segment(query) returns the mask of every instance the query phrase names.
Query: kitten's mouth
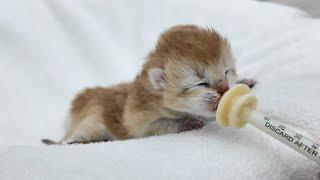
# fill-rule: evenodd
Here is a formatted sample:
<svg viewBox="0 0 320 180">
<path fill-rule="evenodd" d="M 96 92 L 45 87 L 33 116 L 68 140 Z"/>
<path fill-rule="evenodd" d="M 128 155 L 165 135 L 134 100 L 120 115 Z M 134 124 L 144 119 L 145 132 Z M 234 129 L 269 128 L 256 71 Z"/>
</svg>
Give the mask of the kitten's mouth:
<svg viewBox="0 0 320 180">
<path fill-rule="evenodd" d="M 212 111 L 216 111 L 218 107 L 218 105 L 220 101 L 222 95 L 218 95 L 220 96 L 216 96 L 209 99 L 205 101 L 207 104 L 207 110 Z"/>
<path fill-rule="evenodd" d="M 216 111 L 218 107 L 218 103 L 214 105 L 212 110 L 215 111 Z"/>
<path fill-rule="evenodd" d="M 222 96 L 219 97 L 209 104 L 209 106 L 211 106 L 212 111 L 216 111 L 218 107 L 221 97 Z"/>
</svg>

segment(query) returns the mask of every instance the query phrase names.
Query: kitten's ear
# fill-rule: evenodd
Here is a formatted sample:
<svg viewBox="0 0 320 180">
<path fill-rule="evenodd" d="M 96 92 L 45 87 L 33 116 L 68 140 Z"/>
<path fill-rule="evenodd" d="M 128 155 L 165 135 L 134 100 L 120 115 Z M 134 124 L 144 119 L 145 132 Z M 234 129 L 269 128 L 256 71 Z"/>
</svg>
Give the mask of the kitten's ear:
<svg viewBox="0 0 320 180">
<path fill-rule="evenodd" d="M 163 90 L 167 81 L 166 80 L 165 74 L 163 69 L 157 68 L 153 68 L 149 70 L 148 73 L 149 80 L 153 88 L 157 90 Z"/>
</svg>

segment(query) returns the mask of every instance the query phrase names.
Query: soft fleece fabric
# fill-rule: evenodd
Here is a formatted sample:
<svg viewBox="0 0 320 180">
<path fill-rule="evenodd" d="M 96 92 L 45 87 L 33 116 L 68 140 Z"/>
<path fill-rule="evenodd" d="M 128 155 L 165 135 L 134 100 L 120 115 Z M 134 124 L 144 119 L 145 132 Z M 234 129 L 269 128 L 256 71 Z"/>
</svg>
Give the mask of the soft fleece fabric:
<svg viewBox="0 0 320 180">
<path fill-rule="evenodd" d="M 173 25 L 180 24 L 194 24 L 213 27 L 230 39 L 241 76 L 256 78 L 260 83 L 252 90 L 259 100 L 259 110 L 290 125 L 299 131 L 315 139 L 320 140 L 320 94 L 320 50 L 320 19 L 312 19 L 299 10 L 272 4 L 247 0 L 214 0 L 194 1 L 190 0 L 136 1 L 112 0 L 80 0 L 76 1 L 54 0 L 11 0 L 2 2 L 0 8 L 0 116 L 0 179 L 140 179 L 187 179 L 317 179 L 320 170 L 319 166 L 273 139 L 250 126 L 238 130 L 227 128 L 222 130 L 213 121 L 201 130 L 133 140 L 84 145 L 56 146 L 46 146 L 41 144 L 40 139 L 45 138 L 60 139 L 64 131 L 64 123 L 70 101 L 79 90 L 91 86 L 104 86 L 124 81 L 132 80 L 140 68 L 146 53 L 152 49 L 159 33 Z"/>
</svg>

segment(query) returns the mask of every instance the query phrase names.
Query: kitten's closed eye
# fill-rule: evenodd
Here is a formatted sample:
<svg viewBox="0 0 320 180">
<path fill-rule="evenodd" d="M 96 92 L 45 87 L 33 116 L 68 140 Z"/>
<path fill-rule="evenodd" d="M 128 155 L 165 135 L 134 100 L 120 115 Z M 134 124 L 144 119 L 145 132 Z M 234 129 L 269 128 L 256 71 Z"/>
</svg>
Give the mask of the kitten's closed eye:
<svg viewBox="0 0 320 180">
<path fill-rule="evenodd" d="M 225 75 L 226 75 L 232 70 L 230 69 L 229 69 L 225 71 Z"/>
<path fill-rule="evenodd" d="M 210 86 L 208 83 L 204 82 L 197 84 L 197 86 L 201 86 L 208 87 Z"/>
</svg>

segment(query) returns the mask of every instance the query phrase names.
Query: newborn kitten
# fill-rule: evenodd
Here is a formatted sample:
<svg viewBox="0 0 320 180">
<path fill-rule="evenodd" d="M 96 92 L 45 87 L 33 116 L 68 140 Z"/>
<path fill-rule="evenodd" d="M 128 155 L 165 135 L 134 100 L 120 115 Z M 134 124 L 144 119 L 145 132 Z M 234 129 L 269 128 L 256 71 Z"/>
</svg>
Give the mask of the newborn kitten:
<svg viewBox="0 0 320 180">
<path fill-rule="evenodd" d="M 228 41 L 212 29 L 206 29 L 191 25 L 181 25 L 172 27 L 161 35 L 154 50 L 149 54 L 141 72 L 136 77 L 132 83 L 119 85 L 106 88 L 97 88 L 87 89 L 76 97 L 72 104 L 70 115 L 71 121 L 69 129 L 64 138 L 58 143 L 86 143 L 96 141 L 136 138 L 169 133 L 175 133 L 199 128 L 203 127 L 208 118 L 214 118 L 219 101 L 221 97 L 237 79 L 234 59 Z M 251 87 L 255 84 L 254 80 L 245 79 L 240 81 L 247 84 Z M 47 144 L 54 144 L 55 142 L 46 139 L 42 141 Z"/>
</svg>

